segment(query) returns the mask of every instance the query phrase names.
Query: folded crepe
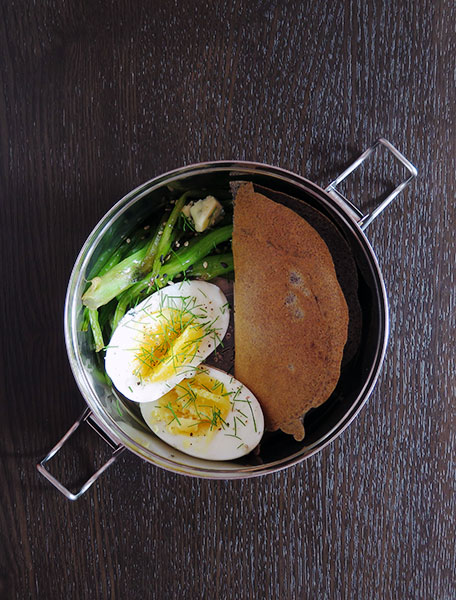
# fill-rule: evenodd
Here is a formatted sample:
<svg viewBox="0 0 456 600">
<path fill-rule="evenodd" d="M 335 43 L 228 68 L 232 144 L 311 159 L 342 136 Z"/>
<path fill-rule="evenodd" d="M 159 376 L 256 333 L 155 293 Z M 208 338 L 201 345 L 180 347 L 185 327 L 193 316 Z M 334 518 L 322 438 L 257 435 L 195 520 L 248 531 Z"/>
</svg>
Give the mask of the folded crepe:
<svg viewBox="0 0 456 600">
<path fill-rule="evenodd" d="M 319 406 L 329 398 L 338 381 L 349 321 L 347 304 L 337 278 L 332 257 L 323 239 L 307 221 L 288 208 L 254 191 L 253 184 L 247 183 L 239 187 L 235 197 L 234 209 L 233 251 L 235 275 L 234 315 L 235 333 L 235 377 L 251 389 L 262 405 L 267 430 L 274 431 L 278 429 L 294 436 L 297 441 L 304 439 L 303 417 L 311 408 Z"/>
</svg>

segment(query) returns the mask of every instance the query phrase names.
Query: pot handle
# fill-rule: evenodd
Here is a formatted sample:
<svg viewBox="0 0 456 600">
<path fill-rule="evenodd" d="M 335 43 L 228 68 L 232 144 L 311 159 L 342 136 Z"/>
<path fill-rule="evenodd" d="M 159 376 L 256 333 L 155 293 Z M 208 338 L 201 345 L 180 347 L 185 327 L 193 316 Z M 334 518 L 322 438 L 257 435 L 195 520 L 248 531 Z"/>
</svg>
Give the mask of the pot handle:
<svg viewBox="0 0 456 600">
<path fill-rule="evenodd" d="M 91 410 L 87 408 L 80 417 L 60 440 L 37 466 L 38 471 L 67 498 L 73 501 L 78 499 L 98 478 L 120 455 L 125 449 L 124 445 L 114 443 L 97 424 Z M 98 469 L 81 487 L 76 493 L 72 493 L 49 472 L 44 466 L 62 447 L 70 437 L 79 427 L 82 423 L 87 423 L 113 450 L 111 458 Z"/>
<path fill-rule="evenodd" d="M 368 226 L 392 201 L 417 175 L 417 169 L 400 151 L 384 138 L 379 138 L 375 143 L 361 154 L 348 168 L 326 187 L 325 191 L 332 197 L 340 202 L 342 200 L 354 214 L 355 218 L 363 231 L 368 227 Z M 337 189 L 337 185 L 364 162 L 380 145 L 386 147 L 399 161 L 409 172 L 409 177 L 395 188 L 370 214 L 365 215 L 351 202 L 346 198 Z"/>
</svg>

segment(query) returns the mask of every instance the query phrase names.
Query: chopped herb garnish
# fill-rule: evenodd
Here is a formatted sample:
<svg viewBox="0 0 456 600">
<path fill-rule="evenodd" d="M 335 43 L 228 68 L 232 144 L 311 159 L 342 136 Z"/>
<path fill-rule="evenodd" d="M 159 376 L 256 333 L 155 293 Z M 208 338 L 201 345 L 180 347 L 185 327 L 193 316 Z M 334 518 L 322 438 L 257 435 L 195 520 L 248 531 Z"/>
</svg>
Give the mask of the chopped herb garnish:
<svg viewBox="0 0 456 600">
<path fill-rule="evenodd" d="M 169 403 L 164 407 L 166 408 L 172 413 L 173 417 L 173 418 L 168 424 L 168 425 L 172 423 L 175 419 L 180 426 L 181 424 L 171 405 L 171 403 Z"/>
</svg>

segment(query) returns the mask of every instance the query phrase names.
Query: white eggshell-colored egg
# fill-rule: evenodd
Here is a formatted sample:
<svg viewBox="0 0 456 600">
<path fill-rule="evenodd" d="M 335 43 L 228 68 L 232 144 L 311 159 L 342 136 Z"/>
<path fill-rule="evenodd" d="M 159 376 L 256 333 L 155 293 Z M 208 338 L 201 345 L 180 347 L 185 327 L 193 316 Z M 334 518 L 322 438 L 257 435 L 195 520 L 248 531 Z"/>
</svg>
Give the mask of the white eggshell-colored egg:
<svg viewBox="0 0 456 600">
<path fill-rule="evenodd" d="M 216 461 L 232 460 L 248 454 L 260 443 L 264 430 L 264 418 L 259 402 L 248 388 L 229 374 L 218 369 L 201 364 L 198 370 L 206 373 L 211 377 L 223 383 L 227 392 L 230 393 L 231 411 L 225 419 L 226 425 L 215 433 L 208 441 L 205 436 L 197 437 L 190 437 L 183 435 L 170 433 L 166 427 L 168 423 L 155 421 L 151 416 L 159 401 L 142 403 L 140 409 L 146 423 L 156 435 L 171 446 L 191 456 Z"/>
<path fill-rule="evenodd" d="M 119 323 L 106 350 L 105 365 L 106 371 L 116 388 L 125 396 L 135 402 L 149 402 L 161 397 L 178 384 L 183 378 L 192 376 L 200 363 L 211 354 L 226 334 L 229 322 L 229 311 L 227 299 L 221 290 L 216 285 L 200 280 L 189 280 L 167 286 L 156 292 L 128 312 Z M 196 352 L 186 364 L 172 368 L 172 374 L 166 379 L 158 381 L 149 381 L 138 376 L 138 351 L 148 330 L 152 329 L 157 318 L 157 311 L 168 309 L 189 310 L 206 332 Z"/>
</svg>

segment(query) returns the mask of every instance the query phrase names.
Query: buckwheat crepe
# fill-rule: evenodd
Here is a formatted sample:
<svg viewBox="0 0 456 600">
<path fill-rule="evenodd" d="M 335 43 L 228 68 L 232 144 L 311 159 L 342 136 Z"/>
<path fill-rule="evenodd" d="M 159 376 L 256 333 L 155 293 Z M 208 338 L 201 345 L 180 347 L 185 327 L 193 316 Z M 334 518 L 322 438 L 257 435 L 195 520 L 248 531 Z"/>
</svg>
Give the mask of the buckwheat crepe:
<svg viewBox="0 0 456 600">
<path fill-rule="evenodd" d="M 252 183 L 247 183 L 239 187 L 235 197 L 234 214 L 233 249 L 235 276 L 234 316 L 235 330 L 235 377 L 251 389 L 261 404 L 265 418 L 266 428 L 271 431 L 279 429 L 294 436 L 297 441 L 304 439 L 303 416 L 312 408 L 320 405 L 329 398 L 338 381 L 349 321 L 347 304 L 337 279 L 333 261 L 327 246 L 316 230 L 292 210 L 255 192 Z"/>
</svg>

